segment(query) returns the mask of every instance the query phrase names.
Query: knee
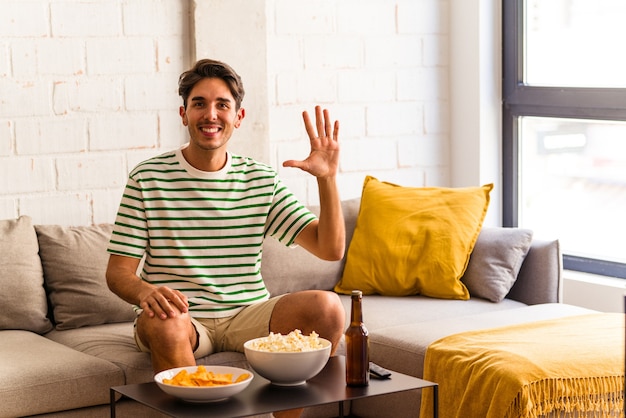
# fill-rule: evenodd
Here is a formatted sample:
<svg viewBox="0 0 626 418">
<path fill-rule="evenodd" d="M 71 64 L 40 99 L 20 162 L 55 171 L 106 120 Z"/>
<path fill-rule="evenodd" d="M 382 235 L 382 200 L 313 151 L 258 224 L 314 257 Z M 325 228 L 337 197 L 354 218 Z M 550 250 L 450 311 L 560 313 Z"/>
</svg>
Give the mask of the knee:
<svg viewBox="0 0 626 418">
<path fill-rule="evenodd" d="M 343 319 L 345 312 L 343 305 L 340 298 L 335 292 L 325 291 L 324 294 L 326 310 L 332 313 L 339 314 Z"/>
<path fill-rule="evenodd" d="M 339 297 L 336 293 L 328 291 L 317 291 L 315 304 L 323 314 L 326 319 L 336 324 L 339 328 L 343 328 L 345 317 L 345 311 L 342 303 Z"/>
<path fill-rule="evenodd" d="M 137 325 L 137 332 L 141 339 L 149 345 L 156 343 L 163 345 L 176 344 L 182 341 L 189 341 L 191 322 L 189 314 L 182 314 L 174 317 L 170 317 L 163 319 L 156 317 L 149 317 L 146 315 L 142 315 L 138 318 Z"/>
</svg>

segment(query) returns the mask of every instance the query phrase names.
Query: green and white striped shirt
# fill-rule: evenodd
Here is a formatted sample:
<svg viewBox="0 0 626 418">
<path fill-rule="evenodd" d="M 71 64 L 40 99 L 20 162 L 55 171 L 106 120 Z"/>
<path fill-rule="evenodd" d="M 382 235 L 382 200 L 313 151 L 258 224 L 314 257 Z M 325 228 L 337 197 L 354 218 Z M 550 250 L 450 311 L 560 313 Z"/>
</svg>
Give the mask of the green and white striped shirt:
<svg viewBox="0 0 626 418">
<path fill-rule="evenodd" d="M 248 158 L 229 154 L 224 168 L 217 172 L 205 172 L 195 169 L 183 158 L 182 148 L 144 161 L 131 171 L 121 202 L 108 250 L 112 254 L 138 258 L 147 256 L 140 276 L 145 281 L 178 289 L 188 297 L 191 316 L 206 318 L 227 317 L 233 315 L 245 306 L 269 299 L 269 295 L 261 275 L 262 242 L 266 236 L 273 236 L 286 245 L 292 246 L 297 235 L 315 218 L 281 182 L 273 168 Z"/>
</svg>

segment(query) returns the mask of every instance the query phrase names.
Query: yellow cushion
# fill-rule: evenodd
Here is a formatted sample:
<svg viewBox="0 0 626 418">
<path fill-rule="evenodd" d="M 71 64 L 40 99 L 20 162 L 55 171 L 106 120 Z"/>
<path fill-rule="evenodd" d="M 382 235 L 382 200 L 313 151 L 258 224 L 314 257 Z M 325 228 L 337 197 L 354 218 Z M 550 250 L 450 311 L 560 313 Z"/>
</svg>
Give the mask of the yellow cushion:
<svg viewBox="0 0 626 418">
<path fill-rule="evenodd" d="M 354 289 L 362 290 L 364 294 L 379 294 L 393 296 L 402 296 L 418 294 L 437 298 L 456 299 L 469 299 L 469 292 L 460 280 L 468 264 L 469 258 L 481 229 L 489 204 L 489 194 L 494 184 L 488 184 L 481 187 L 455 188 L 430 188 L 402 187 L 367 176 L 364 182 L 361 204 L 354 234 L 349 247 L 343 276 L 334 288 L 335 292 L 348 294 Z"/>
</svg>

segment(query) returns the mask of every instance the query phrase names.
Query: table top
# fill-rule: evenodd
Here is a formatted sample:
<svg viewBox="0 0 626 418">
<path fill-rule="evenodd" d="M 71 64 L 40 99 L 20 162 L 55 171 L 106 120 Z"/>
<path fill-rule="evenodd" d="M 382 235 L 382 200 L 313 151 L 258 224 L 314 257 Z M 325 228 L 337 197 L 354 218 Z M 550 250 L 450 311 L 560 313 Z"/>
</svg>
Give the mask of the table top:
<svg viewBox="0 0 626 418">
<path fill-rule="evenodd" d="M 348 387 L 345 382 L 345 356 L 335 356 L 330 358 L 326 366 L 319 374 L 302 385 L 291 387 L 273 385 L 266 379 L 256 374 L 248 387 L 238 394 L 224 401 L 205 403 L 196 403 L 186 402 L 165 393 L 154 382 L 113 387 L 112 390 L 163 413 L 177 417 L 242 417 L 298 408 L 302 408 L 410 390 L 436 386 L 438 384 L 396 372 L 392 372 L 391 378 L 384 380 L 370 379 L 370 385 L 363 387 Z"/>
</svg>

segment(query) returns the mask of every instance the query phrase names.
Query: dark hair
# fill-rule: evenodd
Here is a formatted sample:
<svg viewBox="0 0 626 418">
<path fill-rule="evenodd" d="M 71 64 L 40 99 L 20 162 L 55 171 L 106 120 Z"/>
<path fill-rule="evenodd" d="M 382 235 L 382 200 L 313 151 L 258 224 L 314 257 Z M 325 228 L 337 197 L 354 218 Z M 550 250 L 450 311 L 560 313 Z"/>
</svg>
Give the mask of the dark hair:
<svg viewBox="0 0 626 418">
<path fill-rule="evenodd" d="M 232 95 L 235 100 L 237 111 L 240 107 L 245 93 L 241 78 L 229 65 L 219 61 L 208 59 L 203 59 L 198 61 L 191 69 L 182 73 L 179 78 L 179 94 L 182 98 L 184 107 L 187 108 L 187 101 L 191 91 L 197 82 L 205 78 L 218 78 L 223 80 L 227 84 Z"/>
</svg>

